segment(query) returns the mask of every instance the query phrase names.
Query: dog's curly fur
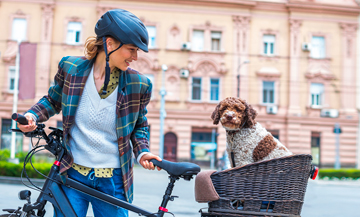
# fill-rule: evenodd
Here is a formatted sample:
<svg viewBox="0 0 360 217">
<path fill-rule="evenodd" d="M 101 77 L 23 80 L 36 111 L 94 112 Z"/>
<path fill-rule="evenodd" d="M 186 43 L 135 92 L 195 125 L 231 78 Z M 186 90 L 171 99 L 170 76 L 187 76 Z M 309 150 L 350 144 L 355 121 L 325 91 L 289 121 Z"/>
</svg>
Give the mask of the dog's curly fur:
<svg viewBox="0 0 360 217">
<path fill-rule="evenodd" d="M 216 107 L 211 116 L 214 124 L 216 125 L 220 122 L 226 130 L 227 147 L 226 147 L 231 165 L 240 166 L 259 161 L 271 159 L 291 155 L 292 153 L 255 120 L 257 113 L 246 101 L 233 97 L 228 97 L 220 102 Z M 233 164 L 231 157 L 231 152 L 233 152 L 235 161 Z"/>
</svg>

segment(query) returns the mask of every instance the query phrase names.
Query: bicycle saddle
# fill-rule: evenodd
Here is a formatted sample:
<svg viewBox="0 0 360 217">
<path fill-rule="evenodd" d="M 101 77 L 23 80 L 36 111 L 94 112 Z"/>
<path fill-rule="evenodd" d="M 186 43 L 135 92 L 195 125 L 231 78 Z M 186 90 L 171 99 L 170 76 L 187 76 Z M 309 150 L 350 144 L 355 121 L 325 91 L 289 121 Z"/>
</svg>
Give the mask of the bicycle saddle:
<svg viewBox="0 0 360 217">
<path fill-rule="evenodd" d="M 154 165 L 159 167 L 168 172 L 169 175 L 181 177 L 185 179 L 185 180 L 189 180 L 191 179 L 193 175 L 197 175 L 200 171 L 201 170 L 199 166 L 193 163 L 185 162 L 171 162 L 166 160 L 158 161 L 155 159 L 150 160 Z"/>
</svg>

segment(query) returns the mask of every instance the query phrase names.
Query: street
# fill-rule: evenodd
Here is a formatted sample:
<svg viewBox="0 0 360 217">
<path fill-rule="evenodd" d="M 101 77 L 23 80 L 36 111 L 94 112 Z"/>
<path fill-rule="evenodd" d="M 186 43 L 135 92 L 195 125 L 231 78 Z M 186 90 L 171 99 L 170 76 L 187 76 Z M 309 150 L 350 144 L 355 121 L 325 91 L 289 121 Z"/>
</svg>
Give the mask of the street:
<svg viewBox="0 0 360 217">
<path fill-rule="evenodd" d="M 360 181 L 331 181 L 309 180 L 309 182 L 301 215 L 303 217 L 356 217 L 360 216 L 359 212 L 360 200 Z M 135 182 L 135 195 L 133 204 L 143 208 L 152 212 L 156 212 L 162 200 L 162 196 L 166 188 L 168 180 L 166 171 L 150 171 L 137 167 L 134 172 Z M 200 208 L 204 208 L 208 205 L 204 203 L 197 203 L 194 198 L 194 179 L 189 182 L 182 179 L 175 183 L 173 194 L 180 197 L 168 203 L 167 209 L 179 217 L 191 217 L 200 216 L 198 212 Z M 25 186 L 16 184 L 6 184 L 0 183 L 0 208 L 16 208 L 24 203 L 18 199 L 18 192 L 26 188 Z M 47 212 L 46 217 L 51 217 L 53 213 L 51 205 L 47 203 Z M 32 202 L 34 202 L 38 193 L 32 189 Z M 93 216 L 91 209 L 89 209 L 87 216 Z M 135 213 L 130 213 L 130 217 L 134 217 L 139 216 Z"/>
</svg>

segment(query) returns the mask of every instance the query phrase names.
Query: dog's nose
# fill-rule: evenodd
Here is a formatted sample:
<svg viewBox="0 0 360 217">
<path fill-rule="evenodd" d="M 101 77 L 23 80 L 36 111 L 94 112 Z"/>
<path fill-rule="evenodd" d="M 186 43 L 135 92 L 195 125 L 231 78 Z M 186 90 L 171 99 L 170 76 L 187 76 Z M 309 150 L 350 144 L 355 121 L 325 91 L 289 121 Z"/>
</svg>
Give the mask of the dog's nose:
<svg viewBox="0 0 360 217">
<path fill-rule="evenodd" d="M 227 114 L 226 117 L 227 120 L 229 120 L 233 119 L 233 116 L 231 114 Z"/>
</svg>

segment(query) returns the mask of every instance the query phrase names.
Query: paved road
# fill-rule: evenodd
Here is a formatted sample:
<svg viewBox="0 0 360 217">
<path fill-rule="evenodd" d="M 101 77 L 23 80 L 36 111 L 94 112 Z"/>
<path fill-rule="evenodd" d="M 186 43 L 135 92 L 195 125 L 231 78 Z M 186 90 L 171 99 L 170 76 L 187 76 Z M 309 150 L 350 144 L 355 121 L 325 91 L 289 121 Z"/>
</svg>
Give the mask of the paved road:
<svg viewBox="0 0 360 217">
<path fill-rule="evenodd" d="M 339 182 L 329 181 L 314 181 L 310 180 L 306 194 L 301 216 L 304 217 L 360 217 L 360 181 L 349 182 L 337 181 Z M 135 193 L 134 204 L 147 210 L 156 212 L 161 202 L 163 194 L 166 188 L 168 180 L 166 172 L 149 171 L 139 168 L 135 168 Z M 167 208 L 178 217 L 192 217 L 199 216 L 198 211 L 199 209 L 207 206 L 207 204 L 200 204 L 194 201 L 194 180 L 189 181 L 179 180 L 175 185 L 173 194 L 180 197 L 169 203 Z M 23 202 L 19 201 L 17 197 L 18 191 L 27 188 L 21 185 L 9 184 L 0 184 L 0 208 L 15 208 L 18 206 L 22 206 Z M 52 209 L 51 205 L 47 205 L 47 212 L 46 217 L 52 217 Z M 35 200 L 37 193 L 33 191 L 32 201 Z M 130 213 L 130 217 L 137 217 L 138 215 L 134 213 Z M 91 209 L 88 212 L 88 216 L 93 216 Z"/>
</svg>

